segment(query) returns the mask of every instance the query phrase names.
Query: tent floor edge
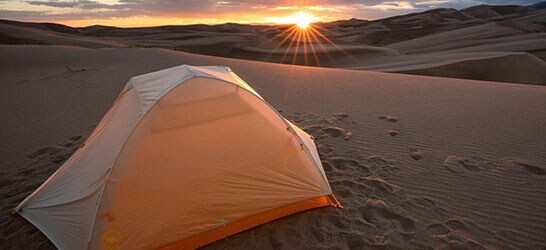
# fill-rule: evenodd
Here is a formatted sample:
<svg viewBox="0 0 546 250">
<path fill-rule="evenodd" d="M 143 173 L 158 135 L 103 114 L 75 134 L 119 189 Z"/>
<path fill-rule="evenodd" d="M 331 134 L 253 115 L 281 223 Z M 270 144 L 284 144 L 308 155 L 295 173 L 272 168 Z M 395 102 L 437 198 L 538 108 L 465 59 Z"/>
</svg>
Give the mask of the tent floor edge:
<svg viewBox="0 0 546 250">
<path fill-rule="evenodd" d="M 290 204 L 271 210 L 257 214 L 248 217 L 213 229 L 167 245 L 162 247 L 161 249 L 194 249 L 205 246 L 219 240 L 261 225 L 274 220 L 278 219 L 300 212 L 320 207 L 333 206 L 335 205 L 326 194 L 318 197 Z"/>
</svg>

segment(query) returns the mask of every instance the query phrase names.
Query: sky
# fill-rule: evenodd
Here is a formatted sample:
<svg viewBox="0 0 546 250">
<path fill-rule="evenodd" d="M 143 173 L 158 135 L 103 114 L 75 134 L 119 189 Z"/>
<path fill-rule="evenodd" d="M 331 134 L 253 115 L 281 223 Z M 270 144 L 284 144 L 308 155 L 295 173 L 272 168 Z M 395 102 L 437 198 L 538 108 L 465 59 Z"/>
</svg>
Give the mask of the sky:
<svg viewBox="0 0 546 250">
<path fill-rule="evenodd" d="M 357 18 L 370 20 L 442 7 L 459 9 L 480 4 L 501 5 L 515 4 L 520 5 L 528 5 L 541 0 L 154 0 L 8 0 L 0 0 L 0 19 L 40 22 L 54 22 L 76 27 L 81 27 L 99 24 L 123 27 L 128 27 L 195 24 L 195 23 L 214 24 L 230 22 L 245 23 L 276 23 L 284 17 L 292 15 L 299 11 L 306 11 L 323 21 L 331 21 L 343 19 Z"/>
</svg>

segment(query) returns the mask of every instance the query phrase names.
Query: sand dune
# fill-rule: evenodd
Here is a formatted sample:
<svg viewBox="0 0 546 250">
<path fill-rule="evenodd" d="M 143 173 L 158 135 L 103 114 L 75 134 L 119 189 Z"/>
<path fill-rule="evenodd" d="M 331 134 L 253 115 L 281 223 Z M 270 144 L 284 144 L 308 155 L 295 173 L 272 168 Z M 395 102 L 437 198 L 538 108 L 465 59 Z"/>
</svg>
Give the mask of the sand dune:
<svg viewBox="0 0 546 250">
<path fill-rule="evenodd" d="M 11 59 L 0 61 L 0 111 L 4 117 L 0 122 L 0 176 L 2 204 L 0 244 L 4 248 L 53 248 L 44 236 L 21 217 L 9 215 L 8 211 L 50 175 L 89 135 L 128 79 L 133 76 L 181 64 L 206 65 L 228 65 L 283 114 L 315 137 L 323 164 L 333 190 L 344 205 L 345 209 L 323 208 L 293 215 L 217 242 L 206 248 L 213 249 L 333 248 L 356 249 L 378 248 L 397 249 L 421 249 L 444 248 L 479 249 L 488 248 L 511 249 L 541 249 L 546 247 L 545 175 L 546 171 L 546 89 L 542 86 L 524 85 L 361 71 L 293 66 L 198 55 L 162 49 L 120 48 L 91 49 L 56 46 L 0 46 L 0 57 Z"/>
<path fill-rule="evenodd" d="M 544 43 L 546 40 L 546 33 L 538 33 L 546 31 L 546 27 L 531 24 L 522 21 L 512 22 L 490 23 L 467 28 L 444 32 L 394 44 L 389 45 L 386 47 L 404 51 L 409 54 L 421 54 L 435 52 L 475 52 L 498 51 L 525 51 L 544 50 Z"/>
<path fill-rule="evenodd" d="M 84 38 L 51 31 L 47 31 L 39 29 L 27 27 L 20 27 L 2 23 L 0 23 L 0 32 L 6 40 L 5 43 L 9 43 L 10 39 L 7 39 L 8 37 L 12 39 L 16 38 L 23 40 L 23 44 L 28 42 L 30 44 L 59 45 L 68 45 L 92 48 L 115 47 L 121 47 L 122 45 L 112 42 L 91 38 Z"/>
<path fill-rule="evenodd" d="M 156 47 L 201 54 L 279 63 L 414 74 L 545 85 L 546 81 L 542 74 L 532 73 L 531 69 L 546 72 L 542 61 L 546 60 L 546 9 L 538 9 L 519 6 L 500 6 L 480 5 L 461 10 L 449 9 L 439 9 L 371 21 L 354 19 L 315 24 L 316 28 L 324 37 L 317 35 L 316 39 L 308 38 L 298 46 L 298 38 L 294 35 L 282 43 L 291 26 L 287 25 L 274 26 L 237 24 L 169 26 L 134 28 L 120 28 L 96 25 L 88 27 L 76 28 L 56 24 L 40 23 L 28 23 L 0 20 L 0 44 L 31 44 L 68 45 L 89 48 L 118 47 Z M 503 69 L 517 61 L 530 68 L 518 67 L 523 71 L 510 77 L 502 77 L 489 73 L 495 70 L 496 64 L 487 63 L 480 67 L 475 67 L 475 60 L 495 61 Z M 520 52 L 529 53 L 524 57 Z"/>
<path fill-rule="evenodd" d="M 422 69 L 404 71 L 398 70 L 395 72 L 421 75 L 438 76 L 455 78 L 484 80 L 495 81 L 514 82 L 544 85 L 546 77 L 546 63 L 535 56 L 526 53 L 514 54 L 489 58 L 461 61 L 450 64 Z"/>
</svg>

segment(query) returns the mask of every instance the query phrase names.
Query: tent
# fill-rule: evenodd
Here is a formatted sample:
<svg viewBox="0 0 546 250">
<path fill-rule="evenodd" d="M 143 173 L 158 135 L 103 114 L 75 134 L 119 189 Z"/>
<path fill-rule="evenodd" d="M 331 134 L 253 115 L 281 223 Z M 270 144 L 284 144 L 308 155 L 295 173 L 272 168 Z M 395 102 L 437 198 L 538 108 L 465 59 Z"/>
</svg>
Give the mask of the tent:
<svg viewBox="0 0 546 250">
<path fill-rule="evenodd" d="M 14 210 L 41 230 L 58 249 L 173 248 L 180 249 L 200 247 L 228 236 L 288 215 L 313 208 L 339 205 L 333 194 L 323 169 L 312 137 L 283 117 L 246 83 L 226 66 L 193 66 L 183 65 L 131 78 L 117 99 L 87 140 L 64 164 L 35 191 L 21 202 Z"/>
</svg>

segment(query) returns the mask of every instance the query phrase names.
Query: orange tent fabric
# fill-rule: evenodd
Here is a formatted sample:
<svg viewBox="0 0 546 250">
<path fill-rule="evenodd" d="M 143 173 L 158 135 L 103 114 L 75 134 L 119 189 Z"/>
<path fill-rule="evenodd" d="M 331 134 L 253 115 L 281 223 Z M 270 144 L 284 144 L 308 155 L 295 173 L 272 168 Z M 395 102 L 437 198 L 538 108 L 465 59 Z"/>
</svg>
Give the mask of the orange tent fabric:
<svg viewBox="0 0 546 250">
<path fill-rule="evenodd" d="M 312 137 L 284 118 L 255 91 L 227 67 L 215 66 L 199 67 L 184 65 L 132 78 L 101 122 L 82 147 L 34 192 L 18 205 L 15 211 L 33 223 L 60 249 L 101 249 L 128 248 L 132 249 L 173 248 L 196 248 L 236 233 L 291 214 L 313 208 L 338 204 L 334 197 L 323 169 Z"/>
</svg>

